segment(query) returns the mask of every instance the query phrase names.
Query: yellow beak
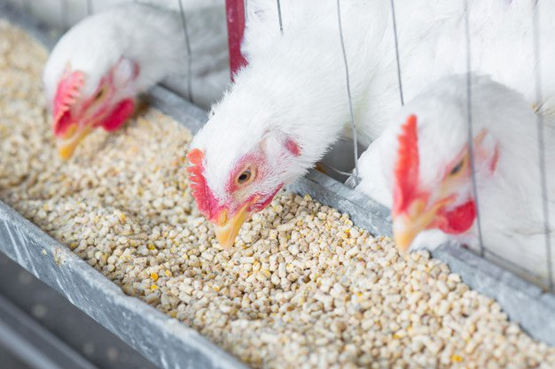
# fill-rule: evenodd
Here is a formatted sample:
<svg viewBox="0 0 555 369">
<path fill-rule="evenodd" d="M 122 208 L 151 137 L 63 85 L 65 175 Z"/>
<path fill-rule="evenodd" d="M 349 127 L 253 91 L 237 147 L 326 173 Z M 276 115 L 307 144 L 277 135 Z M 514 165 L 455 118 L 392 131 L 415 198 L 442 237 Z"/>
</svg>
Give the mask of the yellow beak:
<svg viewBox="0 0 555 369">
<path fill-rule="evenodd" d="M 233 245 L 241 227 L 243 223 L 251 217 L 252 213 L 247 210 L 249 206 L 253 202 L 249 202 L 234 215 L 231 219 L 227 219 L 227 211 L 224 211 L 221 216 L 219 221 L 215 228 L 216 237 L 218 241 L 225 249 L 229 249 Z"/>
<path fill-rule="evenodd" d="M 436 218 L 438 210 L 443 205 L 440 203 L 435 205 L 430 209 L 426 209 L 426 203 L 421 199 L 416 199 L 409 207 L 405 213 L 393 216 L 393 232 L 395 241 L 401 252 L 405 252 L 409 249 L 412 242 L 417 237 L 419 233 L 427 229 Z"/>
<path fill-rule="evenodd" d="M 93 130 L 87 126 L 80 126 L 75 123 L 70 126 L 66 132 L 63 137 L 57 139 L 57 148 L 59 156 L 64 160 L 69 160 L 72 156 L 79 143 Z"/>
</svg>

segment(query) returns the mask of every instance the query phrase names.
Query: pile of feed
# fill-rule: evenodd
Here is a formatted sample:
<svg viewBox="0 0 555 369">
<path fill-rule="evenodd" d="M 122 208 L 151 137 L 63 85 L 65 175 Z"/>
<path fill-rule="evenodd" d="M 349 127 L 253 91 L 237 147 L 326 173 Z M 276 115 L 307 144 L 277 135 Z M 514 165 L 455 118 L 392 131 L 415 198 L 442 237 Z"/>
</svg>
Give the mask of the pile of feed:
<svg viewBox="0 0 555 369">
<path fill-rule="evenodd" d="M 185 154 L 192 134 L 161 113 L 148 108 L 122 130 L 111 135 L 98 131 L 89 137 L 69 163 L 60 162 L 54 150 L 40 80 L 41 69 L 48 53 L 19 30 L 0 20 L 0 198 L 64 244 L 132 296 L 136 296 L 169 315 L 185 322 L 253 368 L 554 368 L 555 350 L 526 336 L 517 325 L 510 323 L 496 302 L 469 289 L 446 265 L 422 252 L 401 257 L 389 239 L 375 238 L 353 225 L 347 217 L 306 197 L 283 193 L 268 208 L 244 226 L 235 248 L 227 252 L 219 247 L 208 223 L 196 212 L 185 174 Z"/>
</svg>

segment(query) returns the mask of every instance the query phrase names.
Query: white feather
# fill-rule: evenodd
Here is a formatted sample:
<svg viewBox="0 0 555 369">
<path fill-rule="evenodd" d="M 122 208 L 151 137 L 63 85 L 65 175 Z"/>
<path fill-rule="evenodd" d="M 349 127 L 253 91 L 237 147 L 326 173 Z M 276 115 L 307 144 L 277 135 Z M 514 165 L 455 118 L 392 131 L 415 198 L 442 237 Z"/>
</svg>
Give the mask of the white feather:
<svg viewBox="0 0 555 369">
<path fill-rule="evenodd" d="M 187 71 L 187 54 L 180 15 L 176 12 L 142 4 L 126 4 L 114 7 L 86 18 L 68 31 L 61 39 L 52 51 L 44 72 L 44 82 L 48 98 L 51 102 L 59 80 L 68 64 L 74 70 L 79 70 L 85 73 L 85 84 L 83 92 L 86 96 L 94 92 L 100 80 L 106 73 L 120 58 L 124 57 L 139 64 L 140 74 L 134 86 L 134 93 L 144 92 L 156 83 L 169 76 L 182 76 L 181 85 L 185 87 Z M 206 27 L 203 22 L 223 18 L 223 8 L 203 8 L 187 18 L 193 55 L 192 72 L 196 87 L 210 71 L 222 71 L 210 92 L 209 96 L 197 94 L 206 105 L 220 94 L 227 82 L 227 51 L 225 34 L 219 27 Z"/>
</svg>

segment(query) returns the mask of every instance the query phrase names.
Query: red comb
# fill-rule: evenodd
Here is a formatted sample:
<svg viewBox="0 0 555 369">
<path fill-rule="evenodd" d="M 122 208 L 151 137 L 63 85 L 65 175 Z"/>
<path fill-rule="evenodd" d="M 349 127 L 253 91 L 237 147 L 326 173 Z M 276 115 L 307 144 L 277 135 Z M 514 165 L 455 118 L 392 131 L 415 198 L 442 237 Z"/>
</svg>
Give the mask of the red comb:
<svg viewBox="0 0 555 369">
<path fill-rule="evenodd" d="M 394 204 L 393 213 L 397 214 L 405 211 L 411 200 L 417 193 L 417 185 L 419 177 L 419 159 L 417 129 L 417 119 L 415 115 L 410 115 L 402 127 L 402 131 L 398 138 L 399 143 L 397 161 L 395 165 Z"/>
<path fill-rule="evenodd" d="M 213 221 L 217 215 L 218 202 L 208 186 L 203 173 L 204 171 L 203 161 L 204 157 L 204 153 L 200 149 L 196 148 L 190 151 L 187 155 L 190 165 L 187 169 L 189 173 L 190 185 L 194 197 L 197 203 L 197 205 L 202 214 L 206 216 L 209 220 Z"/>
<path fill-rule="evenodd" d="M 59 82 L 53 106 L 53 115 L 54 117 L 53 126 L 55 134 L 63 133 L 66 124 L 67 119 L 63 119 L 69 111 L 70 105 L 74 103 L 79 94 L 84 82 L 84 73 L 80 71 L 75 71 L 73 72 L 66 72 Z"/>
</svg>

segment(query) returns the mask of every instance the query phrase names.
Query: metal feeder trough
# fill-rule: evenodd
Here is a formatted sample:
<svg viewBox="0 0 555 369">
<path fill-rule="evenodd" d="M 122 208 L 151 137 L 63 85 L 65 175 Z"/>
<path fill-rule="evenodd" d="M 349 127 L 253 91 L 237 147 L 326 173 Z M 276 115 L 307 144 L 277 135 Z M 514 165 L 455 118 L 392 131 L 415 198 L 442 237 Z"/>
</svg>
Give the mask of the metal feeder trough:
<svg viewBox="0 0 555 369">
<path fill-rule="evenodd" d="M 53 239 L 0 200 L 0 251 L 59 292 L 73 304 L 161 368 L 179 368 L 202 369 L 207 368 L 238 369 L 246 366 L 184 324 L 163 314 L 140 300 L 126 295 L 114 284 L 74 254 L 66 247 Z M 555 345 L 555 295 L 543 293 L 539 287 L 526 281 L 457 245 L 447 244 L 434 251 L 433 256 L 448 263 L 453 272 L 460 274 L 464 282 L 474 289 L 497 300 L 512 321 L 519 323 L 530 335 L 551 345 Z M 287 190 L 303 195 L 308 194 L 318 201 L 350 215 L 354 223 L 376 235 L 391 236 L 390 212 L 369 198 L 353 191 L 337 181 L 317 171 L 311 171 L 308 175 L 289 186 Z M 146 97 L 147 102 L 175 119 L 195 133 L 208 119 L 203 111 L 162 87 L 156 87 Z M 55 39 L 52 32 L 36 23 L 33 19 L 7 5 L 4 0 L 0 0 L 0 18 L 4 18 L 28 31 L 36 40 L 51 48 Z"/>
</svg>

